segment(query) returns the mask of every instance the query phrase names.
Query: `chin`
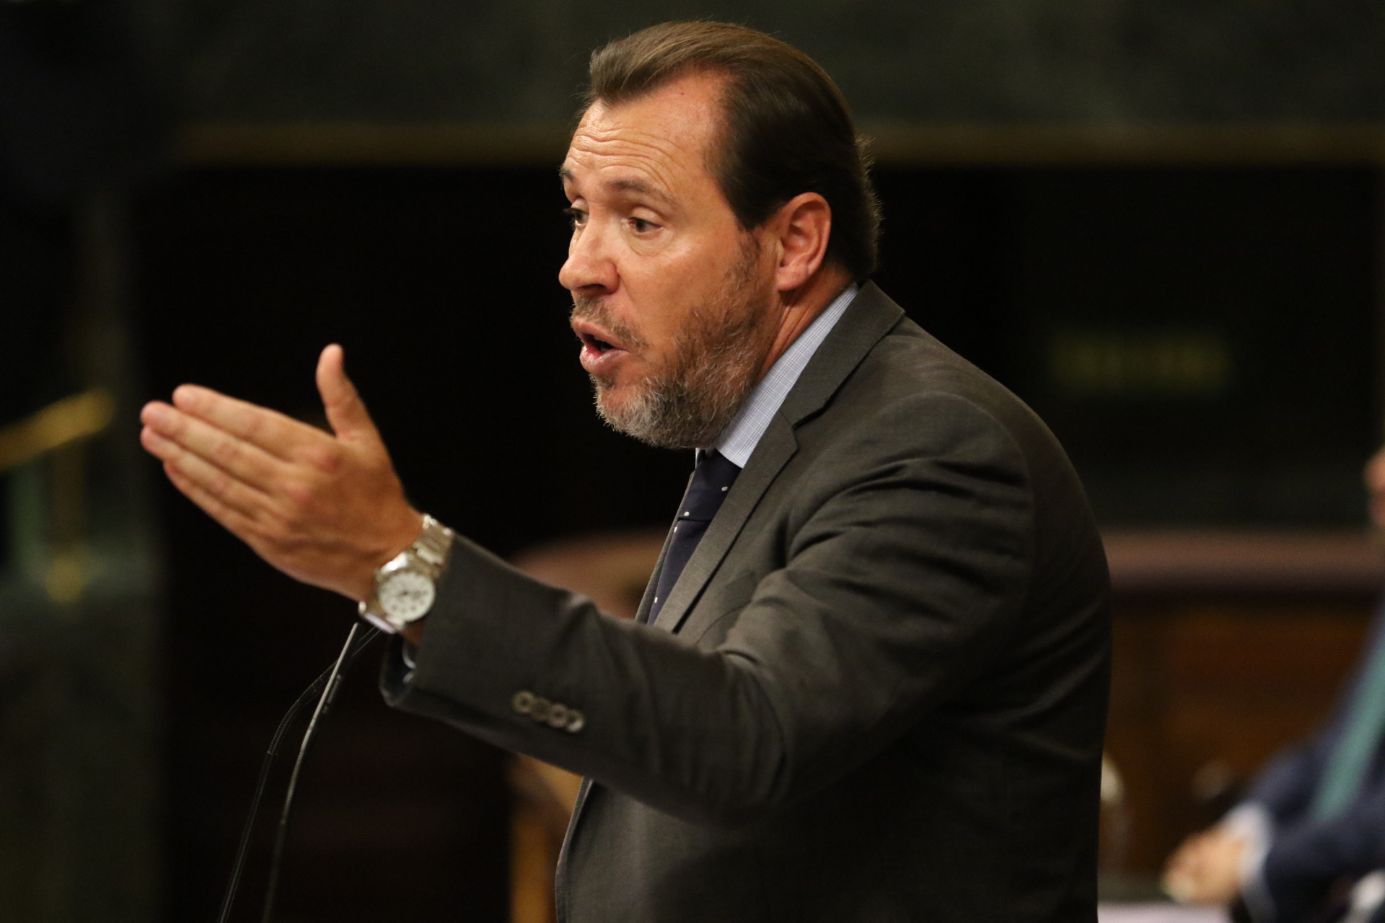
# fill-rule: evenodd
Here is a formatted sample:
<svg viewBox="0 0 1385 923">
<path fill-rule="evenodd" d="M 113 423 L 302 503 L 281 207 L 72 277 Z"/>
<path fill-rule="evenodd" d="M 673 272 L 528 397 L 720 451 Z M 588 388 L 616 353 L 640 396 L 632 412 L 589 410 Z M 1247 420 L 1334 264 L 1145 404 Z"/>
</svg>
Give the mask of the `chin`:
<svg viewBox="0 0 1385 923">
<path fill-rule="evenodd" d="M 637 403 L 639 394 L 631 392 L 630 386 L 621 387 L 608 380 L 593 379 L 594 401 L 599 415 L 608 422 L 623 420 L 632 413 L 633 405 Z"/>
<path fill-rule="evenodd" d="M 629 401 L 629 395 L 623 392 L 627 389 L 622 389 L 611 380 L 606 378 L 597 378 L 593 376 L 592 383 L 596 404 L 603 413 L 619 413 Z"/>
</svg>

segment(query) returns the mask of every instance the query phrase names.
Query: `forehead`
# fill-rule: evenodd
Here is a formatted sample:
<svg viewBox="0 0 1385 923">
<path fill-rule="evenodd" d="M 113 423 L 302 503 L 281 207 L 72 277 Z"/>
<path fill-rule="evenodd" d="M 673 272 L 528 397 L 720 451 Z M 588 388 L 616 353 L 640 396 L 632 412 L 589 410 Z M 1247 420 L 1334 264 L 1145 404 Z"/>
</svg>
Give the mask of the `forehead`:
<svg viewBox="0 0 1385 923">
<path fill-rule="evenodd" d="M 685 195 L 720 191 L 708 168 L 709 153 L 719 134 L 721 77 L 693 73 L 642 96 L 612 105 L 597 101 L 588 108 L 575 131 L 560 171 L 565 184 L 576 187 L 581 194 L 590 195 L 598 189 L 637 190 L 677 200 Z"/>
</svg>

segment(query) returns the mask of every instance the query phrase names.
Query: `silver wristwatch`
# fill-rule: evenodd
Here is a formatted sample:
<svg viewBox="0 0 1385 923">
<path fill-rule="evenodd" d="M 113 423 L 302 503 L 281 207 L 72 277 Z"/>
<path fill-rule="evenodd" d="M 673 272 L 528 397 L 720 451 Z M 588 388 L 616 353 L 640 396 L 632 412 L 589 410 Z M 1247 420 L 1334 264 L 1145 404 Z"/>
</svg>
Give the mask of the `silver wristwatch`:
<svg viewBox="0 0 1385 923">
<path fill-rule="evenodd" d="M 359 604 L 359 615 L 386 633 L 398 633 L 407 625 L 425 616 L 432 607 L 436 593 L 436 582 L 446 564 L 454 536 L 453 531 L 425 514 L 421 533 L 414 542 L 375 572 L 374 587 L 370 597 Z"/>
</svg>

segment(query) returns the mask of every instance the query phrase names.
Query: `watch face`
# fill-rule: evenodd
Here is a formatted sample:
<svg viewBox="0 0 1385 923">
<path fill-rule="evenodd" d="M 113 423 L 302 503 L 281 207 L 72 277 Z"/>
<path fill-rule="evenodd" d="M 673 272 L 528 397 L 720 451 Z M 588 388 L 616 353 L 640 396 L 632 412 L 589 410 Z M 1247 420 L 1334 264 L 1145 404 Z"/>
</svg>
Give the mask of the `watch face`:
<svg viewBox="0 0 1385 923">
<path fill-rule="evenodd" d="M 411 622 L 425 615 L 435 599 L 435 590 L 433 582 L 423 574 L 411 571 L 403 571 L 391 575 L 378 587 L 377 596 L 381 608 L 391 621 Z"/>
</svg>

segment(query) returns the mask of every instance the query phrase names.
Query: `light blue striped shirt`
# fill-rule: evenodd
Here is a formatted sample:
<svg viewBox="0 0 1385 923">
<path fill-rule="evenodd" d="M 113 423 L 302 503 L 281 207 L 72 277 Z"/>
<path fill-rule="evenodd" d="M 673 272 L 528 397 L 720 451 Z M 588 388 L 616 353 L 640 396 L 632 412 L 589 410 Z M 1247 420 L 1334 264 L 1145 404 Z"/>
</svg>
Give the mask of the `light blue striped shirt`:
<svg viewBox="0 0 1385 923">
<path fill-rule="evenodd" d="M 719 453 L 739 467 L 744 468 L 765 431 L 803 371 L 824 340 L 837 323 L 859 290 L 859 286 L 852 284 L 845 289 L 827 307 L 791 344 L 756 385 L 739 411 L 717 439 L 715 447 Z"/>
</svg>

